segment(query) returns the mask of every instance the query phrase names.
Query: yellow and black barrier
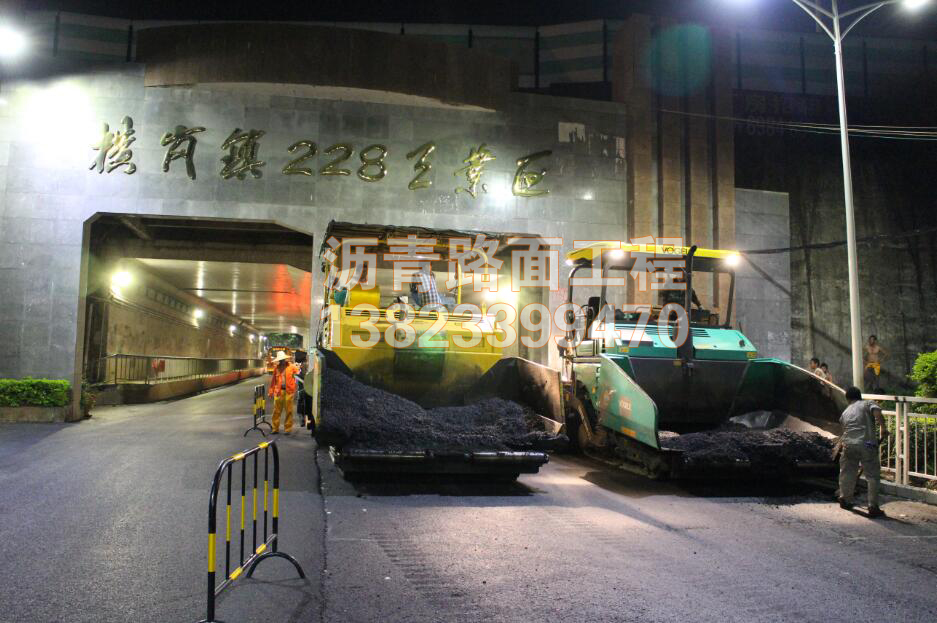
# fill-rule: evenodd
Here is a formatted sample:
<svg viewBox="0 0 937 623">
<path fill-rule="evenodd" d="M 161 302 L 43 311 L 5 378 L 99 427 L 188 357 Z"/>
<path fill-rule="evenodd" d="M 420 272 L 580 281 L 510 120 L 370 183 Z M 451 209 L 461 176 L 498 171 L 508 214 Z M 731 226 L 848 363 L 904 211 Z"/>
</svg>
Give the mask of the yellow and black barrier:
<svg viewBox="0 0 937 623">
<path fill-rule="evenodd" d="M 272 425 L 266 421 L 266 413 L 265 409 L 266 403 L 266 386 L 262 384 L 254 386 L 252 411 L 253 421 L 253 425 L 244 432 L 244 437 L 253 430 L 258 430 L 266 438 L 266 434 L 260 426 L 267 425 L 272 432 Z"/>
<path fill-rule="evenodd" d="M 279 454 L 275 441 L 264 441 L 257 446 L 234 455 L 221 461 L 212 480 L 209 505 L 208 534 L 207 615 L 200 623 L 218 623 L 215 618 L 216 597 L 243 574 L 250 578 L 259 563 L 266 558 L 277 557 L 284 558 L 294 565 L 301 579 L 306 577 L 301 566 L 291 555 L 278 551 L 279 523 Z M 231 522 L 232 496 L 232 473 L 234 466 L 240 462 L 241 469 L 240 531 L 238 565 L 232 571 L 231 564 L 232 527 Z M 225 509 L 225 564 L 224 579 L 216 585 L 217 543 L 217 509 L 220 487 L 225 475 L 227 493 Z M 252 544 L 248 555 L 245 559 L 246 498 L 247 464 L 252 457 L 253 484 L 251 498 Z M 259 457 L 263 453 L 263 499 L 262 540 L 258 546 L 258 479 Z M 272 505 L 268 504 L 270 497 L 270 458 L 271 450 L 273 467 L 272 480 Z"/>
</svg>

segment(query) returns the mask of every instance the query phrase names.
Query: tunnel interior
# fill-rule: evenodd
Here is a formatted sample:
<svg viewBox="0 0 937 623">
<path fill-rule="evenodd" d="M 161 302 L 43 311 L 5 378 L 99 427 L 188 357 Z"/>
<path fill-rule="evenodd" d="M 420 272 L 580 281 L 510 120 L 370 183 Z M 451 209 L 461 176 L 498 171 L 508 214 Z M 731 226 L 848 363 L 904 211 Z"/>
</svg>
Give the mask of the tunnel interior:
<svg viewBox="0 0 937 623">
<path fill-rule="evenodd" d="M 99 404 L 149 402 L 189 394 L 264 373 L 264 356 L 276 345 L 307 346 L 310 338 L 313 236 L 270 222 L 238 220 L 142 216 L 109 213 L 96 215 L 87 225 L 87 286 L 81 327 L 82 381 L 96 391 Z"/>
</svg>

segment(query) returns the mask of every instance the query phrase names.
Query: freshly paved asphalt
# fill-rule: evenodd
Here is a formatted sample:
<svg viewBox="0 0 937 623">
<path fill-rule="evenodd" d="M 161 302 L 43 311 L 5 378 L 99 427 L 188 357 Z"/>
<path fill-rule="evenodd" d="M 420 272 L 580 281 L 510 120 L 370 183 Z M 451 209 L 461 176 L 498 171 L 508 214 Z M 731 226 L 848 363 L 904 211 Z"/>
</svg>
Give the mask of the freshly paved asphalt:
<svg viewBox="0 0 937 623">
<path fill-rule="evenodd" d="M 205 618 L 208 489 L 218 461 L 261 440 L 260 433 L 241 436 L 250 423 L 249 412 L 255 380 L 182 400 L 148 405 L 96 409 L 92 418 L 77 424 L 0 425 L 0 544 L 0 622 L 193 622 Z M 281 548 L 300 559 L 308 578 L 300 581 L 287 561 L 264 560 L 250 580 L 240 580 L 223 594 L 216 615 L 224 621 L 318 621 L 322 602 L 319 588 L 322 554 L 322 510 L 311 438 L 295 435 L 277 438 L 281 451 Z M 219 508 L 219 530 L 223 547 L 224 507 Z M 233 508 L 232 525 L 239 525 L 238 507 Z"/>
<path fill-rule="evenodd" d="M 555 457 L 540 473 L 508 486 L 446 481 L 347 483 L 304 431 L 278 440 L 283 454 L 281 549 L 295 555 L 305 567 L 308 580 L 299 580 L 285 560 L 265 561 L 252 579 L 239 579 L 220 601 L 218 615 L 225 621 L 419 622 L 569 620 L 610 621 L 937 621 L 937 509 L 893 500 L 884 506 L 891 519 L 874 521 L 839 509 L 822 493 L 803 488 L 710 485 L 689 487 L 646 481 L 579 458 Z M 204 616 L 207 487 L 218 460 L 251 444 L 243 438 L 253 381 L 179 401 L 146 406 L 97 409 L 92 420 L 70 425 L 0 425 L 0 622 L 132 621 L 193 623 Z"/>
</svg>

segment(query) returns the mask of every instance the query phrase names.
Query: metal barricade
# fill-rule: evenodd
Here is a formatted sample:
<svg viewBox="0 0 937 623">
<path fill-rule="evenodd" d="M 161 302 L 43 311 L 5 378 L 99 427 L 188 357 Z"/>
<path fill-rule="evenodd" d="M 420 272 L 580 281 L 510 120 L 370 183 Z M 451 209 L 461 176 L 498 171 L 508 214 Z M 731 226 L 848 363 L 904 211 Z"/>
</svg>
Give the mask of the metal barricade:
<svg viewBox="0 0 937 623">
<path fill-rule="evenodd" d="M 893 419 L 889 428 L 891 433 L 882 450 L 881 463 L 884 471 L 893 472 L 896 484 L 911 485 L 911 478 L 937 481 L 937 415 L 914 412 L 915 405 L 926 404 L 937 404 L 937 399 L 911 396 L 864 394 L 863 398 L 869 400 L 895 402 L 894 411 L 883 411 L 883 415 Z"/>
<path fill-rule="evenodd" d="M 266 414 L 265 410 L 266 400 L 266 386 L 262 384 L 254 386 L 253 396 L 254 400 L 252 409 L 253 421 L 253 425 L 245 431 L 243 437 L 253 430 L 258 430 L 266 438 L 266 434 L 260 426 L 267 425 L 272 432 L 272 425 L 266 421 Z"/>
<path fill-rule="evenodd" d="M 251 577 L 257 565 L 264 559 L 278 557 L 288 560 L 295 568 L 301 578 L 306 578 L 301 566 L 291 555 L 278 551 L 279 523 L 279 454 L 275 441 L 265 441 L 254 447 L 222 460 L 215 473 L 212 483 L 209 502 L 208 535 L 207 616 L 198 623 L 219 623 L 215 618 L 216 597 L 246 571 L 246 577 Z M 238 565 L 232 572 L 231 544 L 232 540 L 231 518 L 232 500 L 232 467 L 240 462 L 241 469 L 240 535 Z M 218 494 L 225 475 L 227 493 L 225 511 L 225 579 L 216 585 L 216 565 L 217 561 L 216 538 Z M 247 461 L 252 457 L 253 478 L 252 497 L 252 542 L 249 556 L 245 559 Z M 258 455 L 263 452 L 263 507 L 262 540 L 258 546 Z M 272 494 L 272 506 L 268 506 L 270 475 L 270 451 L 273 455 Z M 268 511 L 272 511 L 272 520 L 268 528 Z"/>
</svg>

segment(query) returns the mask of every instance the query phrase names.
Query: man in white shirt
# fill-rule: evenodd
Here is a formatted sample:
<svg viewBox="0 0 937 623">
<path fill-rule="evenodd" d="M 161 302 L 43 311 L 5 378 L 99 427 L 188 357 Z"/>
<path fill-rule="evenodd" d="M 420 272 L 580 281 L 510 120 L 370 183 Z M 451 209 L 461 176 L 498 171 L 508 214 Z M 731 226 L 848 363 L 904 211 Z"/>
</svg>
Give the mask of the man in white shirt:
<svg viewBox="0 0 937 623">
<path fill-rule="evenodd" d="M 841 439 L 843 446 L 840 458 L 840 473 L 839 478 L 840 496 L 839 501 L 840 507 L 849 510 L 854 506 L 853 500 L 860 464 L 864 472 L 868 486 L 869 517 L 880 517 L 885 515 L 878 505 L 878 493 L 880 474 L 879 444 L 888 434 L 881 409 L 876 403 L 861 400 L 861 391 L 856 387 L 848 387 L 845 394 L 850 403 L 839 418 L 843 428 Z"/>
<path fill-rule="evenodd" d="M 420 270 L 413 274 L 415 285 L 420 307 L 431 309 L 443 306 L 448 302 L 440 293 L 437 288 L 436 277 L 432 270 L 429 262 L 424 262 L 421 266 Z"/>
</svg>

